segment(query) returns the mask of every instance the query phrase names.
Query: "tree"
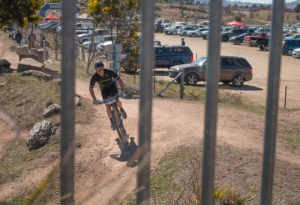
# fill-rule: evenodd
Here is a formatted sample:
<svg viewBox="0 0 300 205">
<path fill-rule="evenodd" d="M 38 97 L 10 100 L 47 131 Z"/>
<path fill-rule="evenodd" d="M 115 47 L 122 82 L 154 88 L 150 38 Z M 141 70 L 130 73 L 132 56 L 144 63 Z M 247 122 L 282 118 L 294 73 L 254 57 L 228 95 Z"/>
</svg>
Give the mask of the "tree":
<svg viewBox="0 0 300 205">
<path fill-rule="evenodd" d="M 242 19 L 241 16 L 234 16 L 234 20 L 241 22 Z"/>
<path fill-rule="evenodd" d="M 300 5 L 299 2 L 295 8 L 295 11 L 296 13 L 300 13 Z"/>
<path fill-rule="evenodd" d="M 8 24 L 12 21 L 15 21 L 18 25 L 22 27 L 26 26 L 29 22 L 36 24 L 40 21 L 41 17 L 36 15 L 38 10 L 40 10 L 41 6 L 42 6 L 43 0 L 0 0 L 0 8 L 6 8 L 0 10 L 0 27 L 1 27 Z"/>
<path fill-rule="evenodd" d="M 136 0 L 89 0 L 89 6 L 90 13 L 94 18 L 95 24 L 104 24 L 110 28 L 110 32 L 113 43 L 123 43 L 123 48 L 130 48 L 129 50 L 125 49 L 130 55 L 135 56 L 136 52 L 132 52 L 134 51 L 138 45 L 137 36 L 135 35 L 139 30 L 139 26 L 136 26 L 136 19 L 140 10 L 140 1 Z M 116 32 L 116 36 L 112 35 Z M 132 58 L 130 62 L 134 62 Z M 126 40 L 131 39 L 130 42 Z M 137 56 L 135 59 L 137 63 Z M 135 66 L 132 66 L 134 70 Z"/>
</svg>

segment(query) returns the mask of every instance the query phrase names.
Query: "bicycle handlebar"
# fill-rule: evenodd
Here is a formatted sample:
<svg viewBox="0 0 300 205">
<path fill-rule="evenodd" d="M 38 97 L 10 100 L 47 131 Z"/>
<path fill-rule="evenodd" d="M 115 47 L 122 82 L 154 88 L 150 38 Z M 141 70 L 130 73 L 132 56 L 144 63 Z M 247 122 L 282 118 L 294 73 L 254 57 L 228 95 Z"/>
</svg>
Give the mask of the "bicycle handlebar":
<svg viewBox="0 0 300 205">
<path fill-rule="evenodd" d="M 112 97 L 98 102 L 99 103 L 93 103 L 96 104 L 100 104 L 100 105 L 104 103 L 105 104 L 112 104 L 115 100 L 116 98 L 120 97 L 120 94 L 116 94 L 116 95 Z"/>
</svg>

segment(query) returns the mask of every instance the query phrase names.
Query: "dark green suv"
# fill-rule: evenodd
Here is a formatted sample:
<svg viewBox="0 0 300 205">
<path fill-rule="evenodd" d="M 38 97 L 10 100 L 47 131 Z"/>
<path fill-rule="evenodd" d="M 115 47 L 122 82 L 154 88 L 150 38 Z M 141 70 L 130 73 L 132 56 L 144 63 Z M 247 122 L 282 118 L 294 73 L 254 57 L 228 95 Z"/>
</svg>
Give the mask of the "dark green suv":
<svg viewBox="0 0 300 205">
<path fill-rule="evenodd" d="M 243 86 L 244 82 L 252 80 L 252 68 L 250 64 L 249 64 L 247 60 L 241 57 L 227 56 L 221 56 L 221 64 L 220 81 L 225 84 L 229 84 L 231 82 L 233 86 L 238 87 Z M 205 81 L 205 72 L 207 68 L 207 57 L 201 57 L 189 64 L 184 64 L 171 67 L 169 71 L 169 75 L 171 78 L 175 78 L 179 72 L 184 71 L 184 81 L 188 84 L 192 85 L 196 85 L 198 81 Z M 180 81 L 179 77 L 176 81 Z"/>
</svg>

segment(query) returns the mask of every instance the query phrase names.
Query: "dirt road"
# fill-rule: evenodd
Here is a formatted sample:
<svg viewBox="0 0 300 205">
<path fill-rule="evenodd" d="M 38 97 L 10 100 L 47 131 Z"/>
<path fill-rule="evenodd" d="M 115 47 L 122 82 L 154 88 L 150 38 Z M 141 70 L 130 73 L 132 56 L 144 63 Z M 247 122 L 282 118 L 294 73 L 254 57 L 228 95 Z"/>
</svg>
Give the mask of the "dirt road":
<svg viewBox="0 0 300 205">
<path fill-rule="evenodd" d="M 106 115 L 104 106 L 94 106 L 97 118 L 91 119 L 88 125 L 76 125 L 76 135 L 82 142 L 81 148 L 76 149 L 75 192 L 76 204 L 126 204 L 126 196 L 135 188 L 137 168 L 132 163 L 129 167 L 127 161 L 120 159 L 120 149 L 115 141 L 117 134 L 109 129 L 109 121 Z M 164 154 L 173 150 L 180 146 L 194 144 L 202 141 L 203 135 L 204 104 L 194 104 L 187 102 L 179 102 L 155 98 L 153 102 L 152 150 L 151 157 L 152 168 L 156 166 L 159 160 Z M 260 181 L 261 165 L 261 154 L 263 147 L 264 117 L 256 114 L 230 108 L 219 107 L 217 138 L 217 143 L 229 145 L 243 150 L 242 157 L 256 152 L 255 158 L 250 165 L 246 158 L 242 160 L 239 154 L 231 161 L 225 162 L 231 164 L 233 172 L 242 166 L 249 165 L 247 172 L 242 172 L 233 181 L 230 174 L 226 177 L 228 183 L 240 182 L 246 184 L 250 187 Z M 247 83 L 248 87 L 245 91 L 233 89 L 228 92 L 241 92 L 257 98 L 258 102 L 263 103 L 262 96 L 265 91 L 266 79 L 266 60 L 256 63 L 255 58 L 258 52 L 255 48 L 248 48 L 239 51 L 228 43 L 228 47 L 222 48 L 223 52 L 227 50 L 229 55 L 249 53 L 253 56 L 253 60 L 248 59 L 256 71 L 260 73 L 253 81 Z M 281 171 L 276 173 L 275 178 L 291 176 L 284 186 L 278 190 L 293 189 L 300 191 L 299 173 L 290 175 L 283 170 L 290 170 L 292 166 L 300 167 L 300 153 L 288 149 L 278 140 L 276 153 L 277 161 L 284 161 L 286 164 L 276 163 L 276 169 Z M 138 144 L 138 99 L 123 99 L 122 101 L 129 117 L 125 121 L 125 126 L 134 143 L 130 145 Z M 76 93 L 89 99 L 88 83 L 76 80 Z M 287 68 L 289 86 L 298 86 L 296 67 Z M 198 49 L 198 56 L 205 54 L 205 48 L 197 48 L 198 39 L 186 39 L 186 45 L 193 45 L 192 49 Z M 13 189 L 8 192 L 2 191 L 5 186 L 0 185 L 0 201 L 18 193 L 18 189 Z M 43 179 L 44 175 L 34 175 L 35 179 L 26 179 L 29 187 L 39 179 Z M 175 42 L 180 38 L 161 35 L 160 39 L 164 45 L 170 38 Z M 12 60 L 16 65 L 16 54 L 11 52 L 6 52 L 2 55 Z M 275 196 L 274 204 L 281 205 L 283 200 L 287 200 L 288 196 L 283 199 Z M 18 183 L 22 183 L 22 188 L 26 186 L 21 178 L 16 178 L 14 186 Z M 285 117 L 286 121 L 293 117 L 297 122 L 300 118 L 293 115 Z M 287 59 L 293 65 L 297 62 L 292 59 Z M 203 46 L 208 42 L 200 40 Z M 221 172 L 215 175 L 225 175 Z M 294 104 L 295 108 L 300 104 Z M 281 182 L 275 186 L 281 186 Z M 260 55 L 267 55 L 266 52 Z M 216 166 L 223 166 L 221 163 Z M 260 56 L 261 60 L 265 59 Z M 0 126 L 4 126 L 2 122 Z"/>
</svg>

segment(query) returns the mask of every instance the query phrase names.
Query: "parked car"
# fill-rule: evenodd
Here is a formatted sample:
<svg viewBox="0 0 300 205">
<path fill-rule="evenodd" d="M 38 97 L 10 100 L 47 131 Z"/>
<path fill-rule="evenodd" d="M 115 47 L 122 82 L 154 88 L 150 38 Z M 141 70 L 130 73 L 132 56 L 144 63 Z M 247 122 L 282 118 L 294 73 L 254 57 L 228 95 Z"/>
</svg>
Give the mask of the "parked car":
<svg viewBox="0 0 300 205">
<path fill-rule="evenodd" d="M 237 36 L 242 35 L 240 34 L 248 33 L 248 35 L 250 35 L 254 33 L 254 30 L 252 29 L 245 29 L 241 28 L 237 29 L 235 28 L 233 29 L 229 30 L 231 31 L 221 33 L 221 39 L 223 42 L 227 42 L 230 38 L 230 37 Z"/>
<path fill-rule="evenodd" d="M 293 57 L 300 58 L 300 48 L 297 48 L 293 50 L 292 55 Z"/>
<path fill-rule="evenodd" d="M 100 43 L 96 46 L 96 50 L 100 52 L 103 52 L 108 45 L 112 45 L 113 44 L 111 40 L 107 40 L 109 41 L 104 41 Z"/>
<path fill-rule="evenodd" d="M 105 35 L 103 36 L 96 36 L 94 40 L 94 44 L 97 45 L 105 41 L 111 40 L 111 39 L 110 35 Z M 90 46 L 92 42 L 93 41 L 86 41 L 80 45 L 82 46 L 82 47 L 86 49 L 88 49 Z"/>
<path fill-rule="evenodd" d="M 155 67 L 164 67 L 169 68 L 172 66 L 178 65 L 180 64 L 189 63 L 193 61 L 193 54 L 191 50 L 188 46 L 184 46 L 179 45 L 175 46 L 158 46 L 154 47 L 155 51 Z"/>
<path fill-rule="evenodd" d="M 252 68 L 248 61 L 244 58 L 240 57 L 228 56 L 221 56 L 221 68 L 220 77 L 219 81 L 224 82 L 222 83 L 227 84 L 231 82 L 233 86 L 238 87 L 243 86 L 245 81 L 250 81 L 252 78 Z M 205 81 L 205 72 L 207 68 L 207 57 L 200 57 L 191 63 L 187 64 L 178 65 L 171 67 L 169 71 L 169 75 L 171 78 L 175 78 L 179 72 L 184 71 L 184 80 L 187 84 L 192 85 L 196 85 L 198 81 Z M 180 78 L 178 78 L 177 81 L 180 82 Z"/>
<path fill-rule="evenodd" d="M 300 34 L 297 34 L 295 33 L 290 35 L 286 37 L 284 38 L 286 39 L 300 39 Z"/>
<path fill-rule="evenodd" d="M 284 39 L 283 42 L 282 49 L 282 53 L 283 55 L 287 55 L 291 56 L 292 55 L 292 51 L 296 48 L 300 48 L 300 39 Z"/>
<path fill-rule="evenodd" d="M 187 35 L 187 32 L 192 31 L 194 31 L 198 28 L 195 26 L 189 26 L 187 27 L 186 27 L 180 31 L 182 32 L 179 33 L 179 35 L 183 36 Z"/>
<path fill-rule="evenodd" d="M 172 35 L 173 33 L 173 35 L 177 34 L 177 31 L 183 26 L 181 25 L 176 25 L 172 26 L 165 28 L 164 32 L 167 34 Z"/>
<path fill-rule="evenodd" d="M 192 37 L 200 37 L 200 36 L 203 31 L 207 31 L 209 29 L 207 28 L 197 28 L 199 29 L 188 31 L 187 31 L 186 35 Z"/>
<path fill-rule="evenodd" d="M 244 36 L 249 35 L 247 33 L 243 33 L 243 34 L 236 36 L 231 37 L 230 36 L 229 41 L 236 45 L 241 45 L 239 44 L 243 43 L 244 39 Z"/>
</svg>

